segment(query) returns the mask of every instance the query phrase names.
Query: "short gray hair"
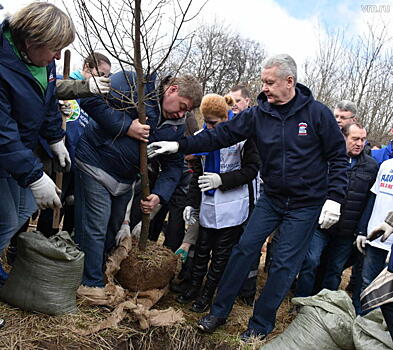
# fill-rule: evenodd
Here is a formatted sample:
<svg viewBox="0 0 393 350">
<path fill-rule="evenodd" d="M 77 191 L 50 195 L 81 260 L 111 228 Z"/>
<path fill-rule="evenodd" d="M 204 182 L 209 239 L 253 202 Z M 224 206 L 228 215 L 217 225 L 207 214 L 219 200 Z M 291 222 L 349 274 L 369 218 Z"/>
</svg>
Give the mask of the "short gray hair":
<svg viewBox="0 0 393 350">
<path fill-rule="evenodd" d="M 264 61 L 263 60 L 262 67 L 264 69 L 268 69 L 273 67 L 277 67 L 279 68 L 279 72 L 278 73 L 280 77 L 285 79 L 289 76 L 293 76 L 295 85 L 297 81 L 297 66 L 295 61 L 292 57 L 287 54 L 279 54 L 268 58 Z"/>
<path fill-rule="evenodd" d="M 341 100 L 343 101 L 339 101 L 336 105 L 335 108 L 340 110 L 343 111 L 347 111 L 352 113 L 355 117 L 357 113 L 357 107 L 355 103 L 351 101 L 347 100 Z"/>
</svg>

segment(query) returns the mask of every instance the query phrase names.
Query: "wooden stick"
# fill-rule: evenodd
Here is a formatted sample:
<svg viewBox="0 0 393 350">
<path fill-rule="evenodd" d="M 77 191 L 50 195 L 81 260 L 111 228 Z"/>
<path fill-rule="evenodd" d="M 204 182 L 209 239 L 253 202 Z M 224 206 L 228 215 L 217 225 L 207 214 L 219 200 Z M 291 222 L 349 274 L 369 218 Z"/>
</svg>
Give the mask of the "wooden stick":
<svg viewBox="0 0 393 350">
<path fill-rule="evenodd" d="M 70 60 L 71 54 L 70 50 L 66 50 L 64 53 L 63 79 L 65 80 L 69 78 L 70 70 Z M 55 208 L 53 211 L 53 215 L 52 228 L 55 229 L 59 229 L 60 223 L 60 212 L 61 208 Z M 56 172 L 56 178 L 55 183 L 57 187 L 61 190 L 62 189 L 63 177 L 63 173 L 61 172 Z M 63 113 L 62 116 L 62 126 L 63 130 L 66 130 L 66 117 Z"/>
</svg>

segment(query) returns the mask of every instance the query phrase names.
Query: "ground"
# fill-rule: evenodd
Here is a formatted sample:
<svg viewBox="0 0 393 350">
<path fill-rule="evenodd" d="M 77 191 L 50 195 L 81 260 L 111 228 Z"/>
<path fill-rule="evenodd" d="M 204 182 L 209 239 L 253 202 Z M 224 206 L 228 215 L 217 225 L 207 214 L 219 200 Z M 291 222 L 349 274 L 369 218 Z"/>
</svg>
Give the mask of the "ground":
<svg viewBox="0 0 393 350">
<path fill-rule="evenodd" d="M 175 299 L 176 295 L 170 292 L 155 306 L 160 309 L 164 309 L 170 306 L 184 310 L 186 322 L 172 327 L 152 328 L 147 331 L 140 331 L 138 324 L 131 316 L 125 318 L 117 328 L 102 331 L 97 334 L 86 336 L 77 335 L 76 329 L 83 329 L 96 324 L 108 316 L 110 309 L 102 307 L 90 307 L 78 305 L 79 312 L 73 315 L 51 316 L 30 313 L 19 310 L 0 302 L 0 316 L 6 320 L 6 326 L 0 330 L 0 350 L 7 350 L 113 350 L 176 350 L 214 350 L 259 349 L 261 345 L 283 332 L 294 317 L 290 312 L 292 305 L 290 301 L 291 295 L 286 297 L 279 310 L 277 316 L 276 329 L 263 341 L 245 345 L 239 341 L 238 335 L 246 329 L 248 319 L 253 309 L 239 302 L 234 305 L 233 310 L 226 324 L 212 335 L 201 334 L 195 327 L 195 323 L 202 315 L 189 311 L 190 305 L 179 305 Z M 263 264 L 264 256 L 262 256 L 258 281 L 258 288 L 261 289 L 267 276 L 263 271 Z M 349 279 L 347 271 L 344 283 Z"/>
</svg>

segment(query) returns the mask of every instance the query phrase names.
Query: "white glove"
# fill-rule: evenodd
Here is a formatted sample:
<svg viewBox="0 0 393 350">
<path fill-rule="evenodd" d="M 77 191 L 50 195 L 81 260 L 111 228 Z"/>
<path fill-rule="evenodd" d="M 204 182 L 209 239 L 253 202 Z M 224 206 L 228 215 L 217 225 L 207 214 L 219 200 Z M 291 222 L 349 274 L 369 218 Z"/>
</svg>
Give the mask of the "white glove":
<svg viewBox="0 0 393 350">
<path fill-rule="evenodd" d="M 341 204 L 338 203 L 332 200 L 326 200 L 322 208 L 318 223 L 319 223 L 321 229 L 327 229 L 339 221 Z"/>
<path fill-rule="evenodd" d="M 376 226 L 368 236 L 368 238 L 370 241 L 375 239 L 381 236 L 381 242 L 382 242 L 386 241 L 393 232 L 393 227 L 387 223 L 385 222 L 382 223 L 382 224 L 377 227 Z"/>
<path fill-rule="evenodd" d="M 222 181 L 220 175 L 216 173 L 204 172 L 204 175 L 200 176 L 198 179 L 198 183 L 200 188 L 202 192 L 217 188 L 222 185 Z"/>
<path fill-rule="evenodd" d="M 42 177 L 31 184 L 29 186 L 31 189 L 34 197 L 36 201 L 37 205 L 40 209 L 51 208 L 57 208 L 61 207 L 61 202 L 59 196 L 61 192 L 56 186 L 49 176 L 44 173 Z"/>
<path fill-rule="evenodd" d="M 66 148 L 63 140 L 60 141 L 53 144 L 49 145 L 51 150 L 58 158 L 61 167 L 64 168 L 66 172 L 69 172 L 71 167 L 71 160 L 68 152 Z"/>
<path fill-rule="evenodd" d="M 133 229 L 131 233 L 131 236 L 136 238 L 139 239 L 140 237 L 142 225 L 142 221 L 140 221 Z M 160 204 L 158 204 L 152 211 L 149 215 L 150 216 L 150 220 L 152 220 L 161 208 L 163 206 Z"/>
<path fill-rule="evenodd" d="M 188 225 L 192 225 L 197 222 L 199 215 L 199 210 L 194 208 L 190 206 L 186 206 L 183 212 L 183 218 L 186 224 Z"/>
<path fill-rule="evenodd" d="M 159 141 L 161 142 L 156 142 L 152 143 L 147 146 L 147 155 L 149 159 L 154 157 L 160 154 L 170 154 L 178 152 L 179 146 L 178 142 L 170 141 Z"/>
<path fill-rule="evenodd" d="M 68 101 L 60 100 L 58 101 L 60 108 L 61 111 L 64 115 L 69 116 L 73 113 L 73 110 L 70 103 Z"/>
<path fill-rule="evenodd" d="M 122 240 L 131 236 L 130 228 L 129 224 L 124 224 L 124 222 L 121 226 L 121 227 L 117 233 L 115 239 L 117 247 L 118 246 Z"/>
<path fill-rule="evenodd" d="M 141 220 L 133 229 L 131 233 L 132 237 L 134 237 L 138 239 L 140 238 L 142 224 Z"/>
<path fill-rule="evenodd" d="M 90 92 L 94 94 L 98 94 L 100 93 L 105 94 L 109 93 L 111 86 L 111 79 L 106 77 L 97 77 L 93 76 L 89 78 L 89 88 Z"/>
<path fill-rule="evenodd" d="M 366 243 L 367 239 L 366 236 L 358 235 L 356 239 L 356 246 L 359 251 L 360 252 L 364 255 L 366 254 L 365 247 L 366 247 Z"/>
</svg>

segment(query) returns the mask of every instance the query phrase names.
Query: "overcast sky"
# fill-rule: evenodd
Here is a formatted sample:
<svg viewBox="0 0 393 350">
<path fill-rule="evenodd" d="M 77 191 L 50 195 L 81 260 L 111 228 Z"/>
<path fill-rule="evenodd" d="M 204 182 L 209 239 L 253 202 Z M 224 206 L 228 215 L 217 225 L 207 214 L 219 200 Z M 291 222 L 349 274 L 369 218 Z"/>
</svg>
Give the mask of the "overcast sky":
<svg viewBox="0 0 393 350">
<path fill-rule="evenodd" d="M 210 0 L 199 17 L 193 23 L 195 25 L 216 20 L 221 21 L 229 25 L 234 31 L 238 31 L 243 37 L 259 41 L 263 44 L 269 55 L 279 53 L 287 53 L 293 56 L 299 65 L 308 57 L 312 56 L 317 47 L 318 37 L 324 37 L 328 31 L 340 28 L 345 30 L 348 38 L 361 34 L 369 23 L 374 22 L 380 23 L 384 22 L 390 24 L 390 32 L 393 37 L 393 0 L 266 0 Z M 5 9 L 1 11 L 3 15 L 7 11 L 12 12 L 31 1 L 21 0 L 0 0 Z M 205 1 L 202 0 L 194 0 L 195 7 Z M 52 0 L 57 4 L 61 4 L 60 0 Z M 71 5 L 71 1 L 65 1 Z"/>
</svg>

